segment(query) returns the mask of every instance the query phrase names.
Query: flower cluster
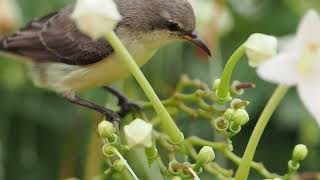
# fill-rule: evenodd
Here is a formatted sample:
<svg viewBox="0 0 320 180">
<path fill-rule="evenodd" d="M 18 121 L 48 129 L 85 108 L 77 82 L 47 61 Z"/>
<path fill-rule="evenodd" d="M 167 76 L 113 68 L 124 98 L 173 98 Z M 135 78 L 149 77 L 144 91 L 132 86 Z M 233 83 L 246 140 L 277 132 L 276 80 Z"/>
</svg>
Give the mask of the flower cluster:
<svg viewBox="0 0 320 180">
<path fill-rule="evenodd" d="M 244 89 L 254 87 L 253 83 L 245 83 L 235 82 L 230 86 L 231 75 L 235 65 L 243 55 L 247 54 L 251 67 L 257 67 L 258 74 L 264 79 L 281 84 L 298 87 L 298 91 L 305 104 L 314 116 L 320 121 L 320 100 L 320 87 L 318 81 L 320 77 L 320 61 L 317 61 L 320 56 L 320 39 L 317 34 L 320 30 L 320 19 L 316 12 L 310 10 L 302 21 L 296 39 L 289 49 L 277 54 L 278 41 L 275 37 L 262 34 L 253 34 L 235 53 L 230 59 L 221 78 L 214 83 L 211 88 L 199 80 L 192 80 L 184 76 L 178 86 L 174 95 L 161 103 L 157 98 L 150 98 L 152 103 L 142 103 L 146 111 L 151 107 L 156 107 L 157 114 L 151 118 L 149 114 L 142 112 L 135 114 L 132 121 L 124 126 L 123 130 L 126 142 L 124 142 L 119 133 L 119 129 L 115 129 L 112 123 L 104 121 L 99 124 L 98 131 L 104 144 L 102 151 L 107 163 L 108 169 L 105 173 L 105 177 L 115 172 L 124 174 L 129 171 L 134 179 L 138 178 L 122 155 L 126 156 L 128 151 L 144 149 L 144 157 L 150 167 L 154 164 L 158 166 L 163 177 L 171 179 L 199 179 L 198 175 L 204 170 L 216 176 L 220 179 L 230 179 L 234 176 L 233 172 L 214 162 L 215 156 L 215 151 L 219 151 L 240 167 L 234 179 L 247 179 L 250 166 L 266 178 L 272 179 L 285 177 L 291 178 L 296 172 L 300 166 L 299 162 L 305 159 L 308 153 L 307 148 L 303 145 L 296 145 L 288 165 L 288 174 L 281 176 L 270 172 L 262 165 L 252 161 L 255 149 L 265 127 L 273 112 L 288 88 L 281 89 L 275 93 L 266 107 L 259 120 L 251 138 L 244 157 L 240 158 L 232 152 L 233 150 L 231 138 L 239 133 L 243 127 L 250 119 L 246 109 L 249 102 L 235 98 L 243 93 Z M 72 16 L 80 30 L 95 39 L 105 36 L 110 40 L 108 35 L 114 28 L 121 18 L 113 1 L 109 0 L 79 0 Z M 207 119 L 208 123 L 225 137 L 222 142 L 211 142 L 194 136 L 184 139 L 184 135 L 176 136 L 180 132 L 171 118 L 171 116 L 182 112 L 188 114 L 194 119 Z M 121 57 L 129 61 L 134 61 L 122 45 L 117 36 L 113 35 L 110 42 Z M 136 72 L 138 83 L 145 81 L 132 62 L 132 72 Z M 157 96 L 147 87 L 146 93 L 151 97 Z M 157 146 L 164 151 L 164 155 L 159 155 Z M 198 89 L 191 93 L 184 93 L 192 88 Z M 163 106 L 173 109 L 169 114 Z M 177 158 L 190 156 L 191 161 L 187 158 Z M 197 148 L 202 149 L 197 152 Z"/>
</svg>

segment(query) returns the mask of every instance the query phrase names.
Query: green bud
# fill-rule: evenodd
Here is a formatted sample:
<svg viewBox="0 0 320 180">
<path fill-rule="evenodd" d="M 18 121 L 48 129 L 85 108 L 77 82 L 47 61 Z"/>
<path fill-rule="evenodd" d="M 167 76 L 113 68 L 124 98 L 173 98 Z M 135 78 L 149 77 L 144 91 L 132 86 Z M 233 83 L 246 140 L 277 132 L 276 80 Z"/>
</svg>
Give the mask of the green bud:
<svg viewBox="0 0 320 180">
<path fill-rule="evenodd" d="M 215 154 L 213 148 L 208 146 L 204 146 L 200 151 L 197 158 L 197 162 L 201 162 L 203 165 L 206 164 L 210 163 L 211 162 L 215 159 Z"/>
<path fill-rule="evenodd" d="M 232 136 L 239 133 L 241 130 L 241 125 L 238 124 L 234 122 L 231 122 L 229 127 L 229 131 L 230 130 L 232 134 L 231 133 Z"/>
<path fill-rule="evenodd" d="M 221 80 L 222 79 L 216 79 L 214 82 L 212 87 L 213 91 L 216 91 L 218 88 L 220 84 Z"/>
<path fill-rule="evenodd" d="M 238 125 L 241 126 L 245 124 L 249 121 L 250 117 L 249 119 L 249 115 L 246 110 L 242 109 L 237 109 L 234 114 L 231 120 Z"/>
<path fill-rule="evenodd" d="M 249 103 L 248 101 L 244 101 L 240 99 L 234 99 L 231 103 L 231 108 L 236 109 L 243 109 L 250 104 Z"/>
<path fill-rule="evenodd" d="M 196 172 L 200 173 L 202 170 L 202 166 L 211 162 L 215 159 L 215 154 L 212 147 L 206 146 L 204 146 L 200 151 L 198 155 L 196 163 L 193 166 L 193 170 Z"/>
<path fill-rule="evenodd" d="M 107 157 L 113 157 L 115 154 L 116 148 L 109 144 L 105 144 L 107 145 L 104 145 L 102 149 L 103 149 L 103 154 Z"/>
<path fill-rule="evenodd" d="M 118 159 L 120 160 L 116 160 L 114 163 L 114 167 L 116 171 L 122 172 L 126 167 L 126 163 L 122 160 Z"/>
<path fill-rule="evenodd" d="M 214 122 L 215 129 L 218 131 L 223 131 L 227 130 L 229 126 L 229 122 L 226 118 L 222 117 L 218 117 L 220 118 L 217 118 Z"/>
<path fill-rule="evenodd" d="M 116 131 L 112 123 L 108 121 L 102 121 L 98 126 L 98 131 L 101 137 L 104 138 L 112 137 L 113 135 Z"/>
<path fill-rule="evenodd" d="M 295 146 L 292 154 L 293 160 L 300 161 L 304 160 L 308 154 L 308 149 L 305 145 L 301 144 L 299 144 Z"/>
<path fill-rule="evenodd" d="M 223 116 L 229 121 L 231 120 L 235 112 L 235 110 L 230 108 L 226 110 Z"/>
<path fill-rule="evenodd" d="M 174 177 L 170 179 L 172 180 L 182 180 L 182 178 L 178 176 L 174 176 Z"/>
<path fill-rule="evenodd" d="M 158 155 L 158 151 L 155 145 L 153 145 L 149 148 L 145 148 L 145 154 L 148 160 L 148 164 L 151 165 L 154 161 Z"/>
</svg>

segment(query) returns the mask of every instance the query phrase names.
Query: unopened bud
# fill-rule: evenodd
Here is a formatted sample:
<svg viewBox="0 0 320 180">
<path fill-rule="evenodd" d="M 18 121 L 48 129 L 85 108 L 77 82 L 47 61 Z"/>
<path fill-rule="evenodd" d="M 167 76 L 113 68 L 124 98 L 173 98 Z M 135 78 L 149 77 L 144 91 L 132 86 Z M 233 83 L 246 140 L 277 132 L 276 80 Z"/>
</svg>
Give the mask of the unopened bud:
<svg viewBox="0 0 320 180">
<path fill-rule="evenodd" d="M 214 82 L 212 87 L 213 91 L 216 91 L 218 88 L 220 84 L 221 80 L 222 79 L 216 79 Z"/>
<path fill-rule="evenodd" d="M 250 117 L 249 119 L 249 115 L 246 110 L 242 109 L 237 109 L 234 114 L 231 120 L 238 125 L 241 126 L 245 124 L 249 121 Z"/>
<path fill-rule="evenodd" d="M 253 67 L 257 67 L 262 64 L 267 60 L 277 54 L 277 39 L 273 36 L 271 36 L 263 34 L 256 33 L 251 35 L 245 43 L 244 45 L 246 49 L 246 53 L 248 57 L 249 61 L 249 65 Z"/>
<path fill-rule="evenodd" d="M 149 165 L 151 165 L 154 161 L 158 155 L 158 151 L 155 145 L 153 145 L 149 148 L 145 148 L 145 154 L 148 160 Z"/>
<path fill-rule="evenodd" d="M 112 123 L 108 121 L 102 121 L 98 126 L 98 130 L 99 134 L 102 138 L 106 138 L 114 136 L 113 135 L 116 131 Z"/>
<path fill-rule="evenodd" d="M 229 121 L 231 120 L 235 112 L 235 110 L 230 108 L 226 110 L 223 116 L 225 118 Z"/>
<path fill-rule="evenodd" d="M 91 38 L 96 39 L 100 38 L 106 35 L 107 33 L 112 32 L 118 23 L 122 18 L 120 14 L 114 1 L 98 0 L 78 0 L 71 15 L 71 17 L 74 21 L 79 29 L 84 33 L 90 36 Z"/>
<path fill-rule="evenodd" d="M 121 172 L 126 168 L 126 164 L 123 160 L 119 159 L 114 162 L 114 166 L 115 170 Z"/>
<path fill-rule="evenodd" d="M 15 29 L 16 29 L 20 21 L 20 16 L 19 9 L 15 0 L 0 0 L 0 35 L 7 34 L 11 32 Z"/>
<path fill-rule="evenodd" d="M 178 176 L 174 176 L 171 180 L 182 180 L 182 178 Z"/>
<path fill-rule="evenodd" d="M 293 151 L 293 154 L 292 155 L 294 160 L 298 161 L 302 161 L 303 160 L 307 157 L 308 153 L 308 148 L 304 145 L 302 144 L 298 144 L 300 145 L 296 145 Z"/>
<path fill-rule="evenodd" d="M 202 164 L 202 165 L 207 164 L 211 162 L 215 159 L 215 154 L 213 148 L 208 146 L 204 146 L 200 151 L 197 158 L 197 164 L 198 162 Z"/>
</svg>

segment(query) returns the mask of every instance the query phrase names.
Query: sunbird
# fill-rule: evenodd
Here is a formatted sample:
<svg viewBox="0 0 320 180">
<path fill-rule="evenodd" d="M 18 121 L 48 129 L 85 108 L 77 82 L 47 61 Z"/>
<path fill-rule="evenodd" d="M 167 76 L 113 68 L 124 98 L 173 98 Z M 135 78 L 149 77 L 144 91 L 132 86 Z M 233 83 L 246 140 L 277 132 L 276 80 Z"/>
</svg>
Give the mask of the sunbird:
<svg viewBox="0 0 320 180">
<path fill-rule="evenodd" d="M 40 87 L 49 89 L 61 94 L 68 100 L 73 103 L 92 109 L 104 115 L 109 121 L 119 121 L 121 117 L 128 113 L 130 108 L 135 105 L 123 95 L 114 89 L 108 86 L 118 80 L 125 79 L 131 74 L 127 67 L 116 54 L 112 46 L 103 38 L 94 40 L 79 30 L 74 20 L 70 17 L 75 7 L 75 4 L 70 4 L 58 11 L 54 12 L 30 22 L 14 34 L 4 37 L 0 39 L 0 51 L 6 54 L 13 55 L 18 58 L 25 59 L 31 70 L 32 78 L 35 84 Z M 114 0 L 122 19 L 118 24 L 114 30 L 127 49 L 140 67 L 147 63 L 156 52 L 160 48 L 172 42 L 183 40 L 190 41 L 202 49 L 209 55 L 211 55 L 209 48 L 207 46 L 196 33 L 196 18 L 192 7 L 189 0 Z M 117 114 L 109 109 L 81 98 L 75 94 L 81 91 L 99 86 L 103 87 L 119 98 L 120 111 Z"/>
</svg>

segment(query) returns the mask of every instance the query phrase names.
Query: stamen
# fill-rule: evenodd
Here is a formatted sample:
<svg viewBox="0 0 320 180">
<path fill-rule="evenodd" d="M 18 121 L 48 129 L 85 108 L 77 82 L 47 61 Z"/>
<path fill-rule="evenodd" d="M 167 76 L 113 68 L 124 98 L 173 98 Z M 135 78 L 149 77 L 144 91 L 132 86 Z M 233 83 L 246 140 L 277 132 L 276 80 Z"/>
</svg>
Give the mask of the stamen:
<svg viewBox="0 0 320 180">
<path fill-rule="evenodd" d="M 313 64 L 314 62 L 320 54 L 320 44 L 312 42 L 311 42 L 307 44 L 307 48 L 305 53 L 303 57 L 299 60 L 297 66 L 298 64 L 298 71 L 303 75 L 308 75 L 312 73 Z"/>
</svg>

